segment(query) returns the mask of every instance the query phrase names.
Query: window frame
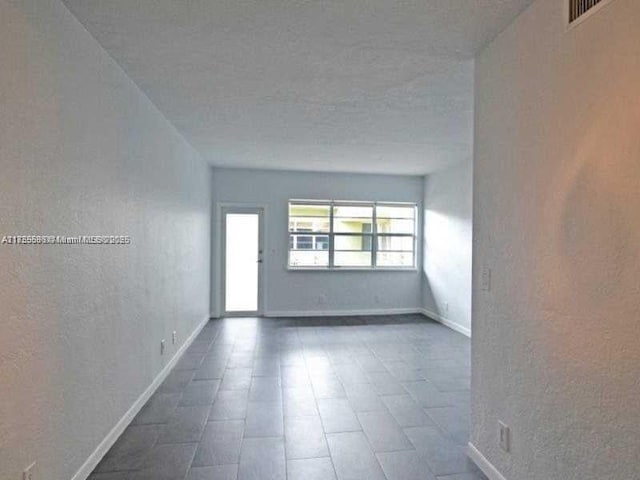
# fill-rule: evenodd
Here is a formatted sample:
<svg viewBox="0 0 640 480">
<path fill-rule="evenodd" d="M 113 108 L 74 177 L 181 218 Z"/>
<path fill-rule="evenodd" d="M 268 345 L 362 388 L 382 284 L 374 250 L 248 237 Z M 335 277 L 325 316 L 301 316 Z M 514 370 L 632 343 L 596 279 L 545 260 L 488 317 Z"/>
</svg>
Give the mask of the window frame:
<svg viewBox="0 0 640 480">
<path fill-rule="evenodd" d="M 289 199 L 287 203 L 287 270 L 294 271 L 417 271 L 418 254 L 417 249 L 418 245 L 419 211 L 417 203 L 409 202 L 369 201 L 316 200 L 300 199 Z M 291 259 L 290 236 L 299 234 L 328 236 L 329 241 L 328 250 L 328 265 L 324 266 L 305 265 L 301 266 L 291 265 Z M 292 205 L 319 205 L 329 207 L 329 232 L 292 232 L 289 227 L 291 219 L 290 210 Z M 362 266 L 345 266 L 335 265 L 335 236 L 366 237 L 370 239 L 371 250 L 358 250 L 358 251 L 371 251 L 371 264 Z M 371 233 L 359 232 L 334 232 L 334 208 L 341 206 L 360 206 L 372 208 L 371 225 Z M 377 211 L 378 207 L 413 207 L 413 218 L 408 220 L 413 220 L 413 233 L 378 233 L 378 218 Z M 405 250 L 379 250 L 378 245 L 378 239 L 385 237 L 400 237 L 412 239 L 412 265 L 408 266 L 390 265 L 392 266 L 377 265 L 377 252 L 409 252 Z M 390 220 L 397 217 L 379 217 Z"/>
</svg>

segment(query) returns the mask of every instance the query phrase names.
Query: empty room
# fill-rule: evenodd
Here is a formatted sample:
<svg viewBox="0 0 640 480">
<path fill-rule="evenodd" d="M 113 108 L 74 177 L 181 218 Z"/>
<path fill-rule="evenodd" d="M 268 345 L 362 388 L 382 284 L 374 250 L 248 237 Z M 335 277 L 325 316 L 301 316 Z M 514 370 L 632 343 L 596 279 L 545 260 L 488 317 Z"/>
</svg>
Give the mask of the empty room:
<svg viewBox="0 0 640 480">
<path fill-rule="evenodd" d="M 640 1 L 631 0 L 0 0 L 0 480 L 640 480 Z"/>
</svg>

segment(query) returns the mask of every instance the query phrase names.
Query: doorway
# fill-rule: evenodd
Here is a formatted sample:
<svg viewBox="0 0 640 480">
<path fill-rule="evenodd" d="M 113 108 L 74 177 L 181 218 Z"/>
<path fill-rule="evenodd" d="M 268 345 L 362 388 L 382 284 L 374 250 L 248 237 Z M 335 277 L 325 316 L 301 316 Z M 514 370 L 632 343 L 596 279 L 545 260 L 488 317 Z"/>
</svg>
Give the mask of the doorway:
<svg viewBox="0 0 640 480">
<path fill-rule="evenodd" d="M 241 208 L 227 207 L 222 210 L 223 216 L 223 309 L 225 316 L 252 316 L 261 314 L 262 306 L 263 225 L 263 208 Z"/>
</svg>

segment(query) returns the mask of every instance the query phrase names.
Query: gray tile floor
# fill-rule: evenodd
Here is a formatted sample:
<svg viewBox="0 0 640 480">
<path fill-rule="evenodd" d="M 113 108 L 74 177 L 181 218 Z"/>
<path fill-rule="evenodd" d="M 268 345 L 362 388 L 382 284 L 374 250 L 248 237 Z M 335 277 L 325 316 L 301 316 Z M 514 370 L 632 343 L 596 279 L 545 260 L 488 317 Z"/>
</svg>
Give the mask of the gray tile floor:
<svg viewBox="0 0 640 480">
<path fill-rule="evenodd" d="M 90 480 L 394 480 L 486 480 L 465 455 L 468 431 L 470 367 L 469 339 L 419 315 L 289 319 L 234 318 L 210 321 L 184 355 L 182 359 L 91 475 Z"/>
</svg>

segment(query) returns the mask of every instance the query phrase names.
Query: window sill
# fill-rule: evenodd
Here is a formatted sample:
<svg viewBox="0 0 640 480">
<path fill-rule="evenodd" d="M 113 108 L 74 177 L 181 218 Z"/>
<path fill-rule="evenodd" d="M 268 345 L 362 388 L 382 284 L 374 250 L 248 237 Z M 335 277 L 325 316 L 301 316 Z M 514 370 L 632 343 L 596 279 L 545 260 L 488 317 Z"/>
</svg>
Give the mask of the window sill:
<svg viewBox="0 0 640 480">
<path fill-rule="evenodd" d="M 416 272 L 419 270 L 415 267 L 378 267 L 374 268 L 368 267 L 364 267 L 360 268 L 356 267 L 333 267 L 329 268 L 325 267 L 295 267 L 287 266 L 287 271 L 292 272 L 359 272 L 363 273 L 378 272 Z"/>
</svg>

